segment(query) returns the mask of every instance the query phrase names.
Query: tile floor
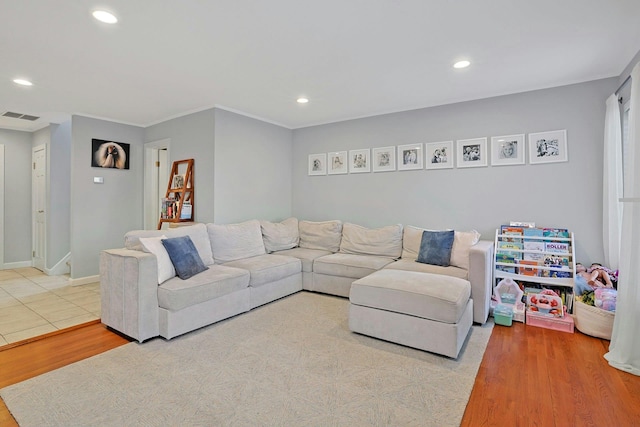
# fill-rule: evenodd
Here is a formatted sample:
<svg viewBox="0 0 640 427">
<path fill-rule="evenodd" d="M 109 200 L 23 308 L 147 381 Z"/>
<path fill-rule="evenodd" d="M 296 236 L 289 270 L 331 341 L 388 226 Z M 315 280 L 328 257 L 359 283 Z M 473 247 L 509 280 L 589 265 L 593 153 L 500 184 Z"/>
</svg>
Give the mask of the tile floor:
<svg viewBox="0 0 640 427">
<path fill-rule="evenodd" d="M 49 276 L 34 268 L 29 267 L 10 270 L 0 270 L 0 346 L 30 338 L 100 318 L 100 287 L 99 282 L 84 285 L 70 286 L 68 275 L 56 276 Z"/>
</svg>

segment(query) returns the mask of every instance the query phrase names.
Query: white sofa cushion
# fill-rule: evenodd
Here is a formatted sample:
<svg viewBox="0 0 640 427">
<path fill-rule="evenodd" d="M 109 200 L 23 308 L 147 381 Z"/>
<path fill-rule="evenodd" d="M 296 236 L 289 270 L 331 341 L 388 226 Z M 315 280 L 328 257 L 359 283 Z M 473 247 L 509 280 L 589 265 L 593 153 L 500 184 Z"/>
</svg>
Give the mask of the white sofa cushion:
<svg viewBox="0 0 640 427">
<path fill-rule="evenodd" d="M 161 284 L 170 279 L 176 276 L 175 268 L 164 246 L 161 241 L 166 238 L 165 234 L 157 237 L 138 238 L 144 252 L 152 253 L 156 256 L 157 262 L 158 284 Z"/>
<path fill-rule="evenodd" d="M 207 226 L 212 251 L 215 262 L 223 263 L 265 254 L 266 252 L 262 236 L 260 224 L 259 220 L 252 220 L 241 223 L 222 225 L 209 223 Z"/>
<path fill-rule="evenodd" d="M 169 310 L 176 311 L 235 292 L 239 291 L 248 287 L 250 279 L 250 273 L 246 270 L 219 265 L 215 265 L 204 271 L 185 280 L 175 278 L 168 281 L 158 287 L 158 305 L 163 308 Z"/>
<path fill-rule="evenodd" d="M 340 245 L 342 233 L 342 222 L 339 220 L 333 220 L 320 222 L 304 221 L 299 221 L 299 231 L 300 239 L 299 246 L 303 248 L 326 250 L 332 252 L 338 252 Z"/>
<path fill-rule="evenodd" d="M 297 258 L 286 256 L 270 254 L 265 254 L 255 257 L 242 259 L 230 262 L 224 265 L 231 267 L 247 270 L 250 274 L 250 278 L 249 287 L 256 287 L 274 282 L 301 272 L 301 261 Z"/>
<path fill-rule="evenodd" d="M 171 238 L 185 236 L 189 236 L 194 244 L 202 261 L 206 266 L 214 264 L 214 261 L 211 246 L 207 232 L 207 228 L 205 224 L 200 223 L 195 225 L 161 230 L 136 230 L 125 233 L 125 248 L 142 251 L 143 249 L 139 238 L 155 237 L 159 237 L 163 235 L 167 238 Z"/>
<path fill-rule="evenodd" d="M 342 237 L 339 252 L 343 253 L 382 256 L 398 259 L 402 254 L 403 234 L 403 228 L 401 224 L 372 229 L 350 223 L 344 223 L 342 230 Z"/>
<path fill-rule="evenodd" d="M 269 221 L 261 220 L 260 222 L 265 248 L 268 253 L 283 250 L 290 249 L 298 246 L 299 240 L 298 219 L 291 217 L 279 223 L 274 223 Z"/>
<path fill-rule="evenodd" d="M 455 231 L 453 245 L 451 253 L 450 265 L 469 270 L 469 249 L 478 242 L 480 238 L 480 234 L 475 230 L 469 231 Z M 425 229 L 408 225 L 404 227 L 402 258 L 416 260 L 420 249 L 422 234 Z"/>
</svg>

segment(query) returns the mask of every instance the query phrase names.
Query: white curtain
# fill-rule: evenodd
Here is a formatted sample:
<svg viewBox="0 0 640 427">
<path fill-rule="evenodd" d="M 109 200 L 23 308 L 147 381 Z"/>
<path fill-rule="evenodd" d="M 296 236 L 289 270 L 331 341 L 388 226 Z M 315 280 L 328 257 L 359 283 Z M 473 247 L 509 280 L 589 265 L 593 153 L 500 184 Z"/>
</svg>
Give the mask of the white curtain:
<svg viewBox="0 0 640 427">
<path fill-rule="evenodd" d="M 632 80 L 630 104 L 629 135 L 629 148 L 624 157 L 628 156 L 629 182 L 625 182 L 625 198 L 623 204 L 623 218 L 620 254 L 620 265 L 617 306 L 609 352 L 604 356 L 611 366 L 640 376 L 640 62 L 634 68 L 631 74 Z"/>
<path fill-rule="evenodd" d="M 603 160 L 604 164 L 603 173 L 603 234 L 604 256 L 605 265 L 614 270 L 619 269 L 619 260 L 622 219 L 622 203 L 618 201 L 623 195 L 622 137 L 620 111 L 617 95 L 613 93 L 606 101 L 604 152 Z"/>
</svg>

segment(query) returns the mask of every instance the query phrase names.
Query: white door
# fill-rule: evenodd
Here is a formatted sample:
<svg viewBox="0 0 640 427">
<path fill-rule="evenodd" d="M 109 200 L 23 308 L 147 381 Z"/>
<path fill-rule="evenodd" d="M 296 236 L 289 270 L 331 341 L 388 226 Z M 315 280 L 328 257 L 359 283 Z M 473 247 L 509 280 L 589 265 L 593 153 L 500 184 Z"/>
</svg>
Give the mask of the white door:
<svg viewBox="0 0 640 427">
<path fill-rule="evenodd" d="M 32 265 L 36 268 L 44 271 L 45 267 L 46 227 L 46 146 L 42 145 L 34 148 L 33 153 L 32 188 L 33 212 L 32 216 L 33 220 L 32 232 L 33 236 L 32 251 Z"/>
<path fill-rule="evenodd" d="M 144 229 L 151 230 L 156 230 L 159 221 L 160 213 L 161 199 L 165 197 L 170 172 L 169 157 L 169 146 L 170 140 L 166 139 L 145 144 L 144 197 Z"/>
</svg>

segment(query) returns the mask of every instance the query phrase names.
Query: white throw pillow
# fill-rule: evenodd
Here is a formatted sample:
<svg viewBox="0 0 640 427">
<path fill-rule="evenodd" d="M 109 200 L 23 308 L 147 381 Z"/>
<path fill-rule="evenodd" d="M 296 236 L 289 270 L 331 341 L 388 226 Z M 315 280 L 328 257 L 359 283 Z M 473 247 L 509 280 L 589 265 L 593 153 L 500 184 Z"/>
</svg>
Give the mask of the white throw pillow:
<svg viewBox="0 0 640 427">
<path fill-rule="evenodd" d="M 299 242 L 298 219 L 291 217 L 279 223 L 274 223 L 269 221 L 261 220 L 260 223 L 265 247 L 267 252 L 271 253 L 271 252 L 289 249 L 297 247 Z"/>
<path fill-rule="evenodd" d="M 470 249 L 473 245 L 477 244 L 480 238 L 481 234 L 475 230 L 465 232 L 455 231 L 453 246 L 451 253 L 450 264 L 469 271 L 469 257 Z"/>
<path fill-rule="evenodd" d="M 340 245 L 340 252 L 350 254 L 358 254 L 382 256 L 393 258 L 400 258 L 402 251 L 403 233 L 403 229 L 402 225 L 392 225 L 374 229 L 367 228 L 359 225 L 348 223 L 344 223 L 342 231 L 342 237 Z"/>
<path fill-rule="evenodd" d="M 220 225 L 209 223 L 207 227 L 214 259 L 216 263 L 222 263 L 262 255 L 266 253 L 261 230 L 260 223 L 257 219 L 236 224 Z"/>
<path fill-rule="evenodd" d="M 138 238 L 144 251 L 155 255 L 157 259 L 158 269 L 158 284 L 161 284 L 167 280 L 176 276 L 174 267 L 168 254 L 161 240 L 166 239 L 166 235 L 158 237 Z"/>
</svg>

